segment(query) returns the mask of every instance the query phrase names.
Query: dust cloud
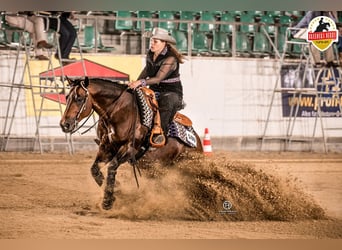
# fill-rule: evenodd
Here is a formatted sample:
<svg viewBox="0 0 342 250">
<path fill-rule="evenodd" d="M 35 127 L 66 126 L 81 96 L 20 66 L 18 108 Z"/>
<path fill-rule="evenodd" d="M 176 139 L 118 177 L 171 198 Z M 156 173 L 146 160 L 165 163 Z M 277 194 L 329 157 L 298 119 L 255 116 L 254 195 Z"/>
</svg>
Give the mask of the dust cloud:
<svg viewBox="0 0 342 250">
<path fill-rule="evenodd" d="M 324 210 L 316 204 L 314 200 L 301 189 L 294 180 L 281 178 L 258 169 L 253 165 L 237 161 L 232 161 L 221 155 L 216 155 L 208 158 L 195 155 L 186 158 L 170 166 L 163 166 L 157 163 L 151 164 L 142 170 L 142 176 L 138 178 L 140 187 L 137 188 L 132 171 L 126 166 L 124 172 L 119 169 L 117 179 L 120 183 L 115 190 L 116 200 L 113 207 L 110 211 L 103 211 L 104 217 L 134 220 L 181 220 L 204 221 L 260 221 L 264 220 L 289 221 L 326 218 Z"/>
</svg>

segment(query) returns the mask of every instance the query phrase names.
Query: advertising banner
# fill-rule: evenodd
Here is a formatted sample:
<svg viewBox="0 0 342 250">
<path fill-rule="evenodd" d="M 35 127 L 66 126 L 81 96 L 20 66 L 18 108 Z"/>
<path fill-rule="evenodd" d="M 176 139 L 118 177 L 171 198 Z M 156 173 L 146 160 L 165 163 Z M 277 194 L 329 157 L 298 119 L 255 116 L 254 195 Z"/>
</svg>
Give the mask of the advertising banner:
<svg viewBox="0 0 342 250">
<path fill-rule="evenodd" d="M 320 71 L 317 76 L 317 83 L 315 83 L 315 76 L 313 70 L 304 70 L 304 66 L 283 65 L 281 72 L 281 84 L 282 88 L 297 89 L 304 89 L 302 88 L 313 89 L 307 93 L 282 93 L 282 103 L 283 117 L 287 117 L 294 116 L 298 105 L 298 110 L 297 117 L 316 117 L 318 114 L 318 108 L 320 107 L 322 117 L 341 117 L 342 96 L 341 91 L 341 74 L 336 67 L 327 68 Z"/>
</svg>

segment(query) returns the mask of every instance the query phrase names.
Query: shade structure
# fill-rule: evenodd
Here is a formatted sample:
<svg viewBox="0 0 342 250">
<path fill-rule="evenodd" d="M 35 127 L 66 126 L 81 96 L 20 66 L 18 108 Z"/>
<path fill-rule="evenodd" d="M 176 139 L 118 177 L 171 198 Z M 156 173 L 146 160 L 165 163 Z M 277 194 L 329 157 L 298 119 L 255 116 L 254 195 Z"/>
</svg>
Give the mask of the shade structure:
<svg viewBox="0 0 342 250">
<path fill-rule="evenodd" d="M 39 75 L 40 79 L 54 79 L 55 77 L 59 77 L 66 76 L 70 78 L 82 78 L 86 76 L 90 78 L 96 78 L 109 79 L 115 81 L 129 81 L 129 75 L 125 73 L 109 67 L 100 64 L 86 59 L 76 61 L 67 65 L 42 72 Z M 65 105 L 66 101 L 64 93 L 41 93 L 41 96 L 52 101 L 59 102 Z"/>
<path fill-rule="evenodd" d="M 86 59 L 76 61 L 65 66 L 59 67 L 43 72 L 39 74 L 40 78 L 56 77 L 65 76 L 72 78 L 80 78 L 86 76 L 90 78 L 103 78 L 115 80 L 125 81 L 129 81 L 129 75 L 123 72 L 117 70 Z"/>
</svg>

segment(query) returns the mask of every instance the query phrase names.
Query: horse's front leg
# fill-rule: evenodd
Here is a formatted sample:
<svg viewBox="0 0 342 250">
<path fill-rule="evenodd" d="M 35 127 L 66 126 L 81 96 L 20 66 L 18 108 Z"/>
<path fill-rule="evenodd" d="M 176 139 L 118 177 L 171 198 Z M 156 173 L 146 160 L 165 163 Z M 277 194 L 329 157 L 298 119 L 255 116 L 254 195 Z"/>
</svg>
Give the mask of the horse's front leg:
<svg viewBox="0 0 342 250">
<path fill-rule="evenodd" d="M 100 169 L 99 164 L 100 161 L 97 157 L 93 164 L 91 168 L 91 174 L 94 179 L 99 186 L 102 186 L 104 178 L 104 177 Z"/>
<path fill-rule="evenodd" d="M 112 161 L 109 164 L 107 172 L 107 177 L 106 186 L 104 192 L 104 196 L 102 205 L 103 209 L 107 210 L 111 209 L 115 200 L 114 194 L 114 190 L 115 178 L 119 164 L 116 157 L 114 157 Z"/>
<path fill-rule="evenodd" d="M 136 154 L 136 150 L 130 145 L 132 144 L 128 144 L 124 145 L 119 149 L 117 153 L 109 163 L 108 165 L 107 176 L 106 186 L 104 192 L 104 196 L 102 205 L 103 209 L 107 210 L 111 209 L 115 200 L 114 193 L 115 178 L 117 171 L 118 167 L 129 159 L 131 159 L 133 154 Z"/>
<path fill-rule="evenodd" d="M 104 180 L 104 176 L 100 169 L 99 163 L 106 162 L 110 162 L 113 158 L 116 153 L 117 149 L 114 147 L 107 146 L 109 145 L 109 143 L 108 139 L 105 135 L 99 143 L 99 148 L 97 153 L 96 158 L 91 168 L 91 174 L 94 179 L 99 186 L 102 186 Z"/>
</svg>

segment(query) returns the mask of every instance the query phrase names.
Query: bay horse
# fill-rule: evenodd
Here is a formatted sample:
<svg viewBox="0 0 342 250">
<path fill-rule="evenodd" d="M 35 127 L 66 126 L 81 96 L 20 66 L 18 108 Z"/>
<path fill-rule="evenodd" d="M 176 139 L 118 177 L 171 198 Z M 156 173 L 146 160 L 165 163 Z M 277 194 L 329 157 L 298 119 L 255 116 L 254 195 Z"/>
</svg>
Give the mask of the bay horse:
<svg viewBox="0 0 342 250">
<path fill-rule="evenodd" d="M 64 133 L 72 133 L 77 130 L 78 124 L 81 120 L 91 115 L 93 109 L 99 116 L 99 120 L 97 128 L 97 137 L 98 151 L 95 159 L 91 167 L 91 172 L 92 176 L 98 185 L 102 186 L 105 179 L 103 173 L 101 172 L 99 164 L 104 162 L 107 169 L 107 173 L 102 204 L 102 208 L 107 210 L 111 209 L 115 200 L 114 191 L 115 178 L 118 167 L 123 163 L 128 162 L 132 164 L 135 172 L 134 162 L 138 161 L 138 163 L 144 159 L 151 161 L 158 160 L 164 162 L 175 160 L 184 152 L 202 152 L 202 144 L 198 135 L 194 130 L 194 135 L 196 143 L 192 148 L 188 146 L 177 138 L 168 137 L 166 144 L 162 147 L 149 150 L 146 142 L 149 134 L 149 129 L 141 123 L 139 110 L 134 92 L 129 90 L 127 85 L 104 79 L 90 79 L 86 77 L 83 79 L 76 79 L 72 80 L 67 77 L 70 87 L 70 91 L 66 98 L 66 108 L 60 120 L 60 125 Z"/>
</svg>

